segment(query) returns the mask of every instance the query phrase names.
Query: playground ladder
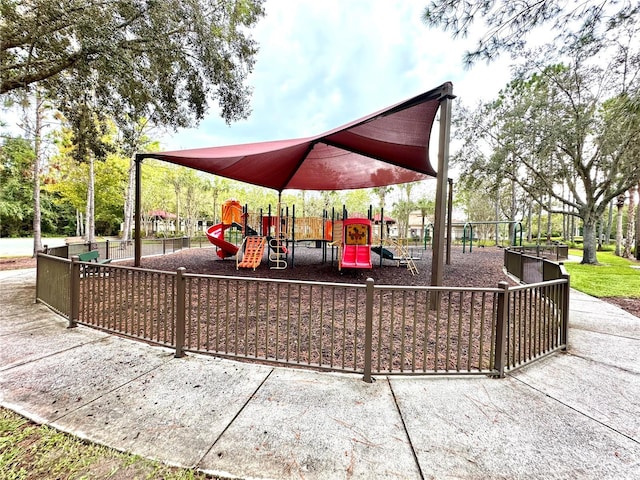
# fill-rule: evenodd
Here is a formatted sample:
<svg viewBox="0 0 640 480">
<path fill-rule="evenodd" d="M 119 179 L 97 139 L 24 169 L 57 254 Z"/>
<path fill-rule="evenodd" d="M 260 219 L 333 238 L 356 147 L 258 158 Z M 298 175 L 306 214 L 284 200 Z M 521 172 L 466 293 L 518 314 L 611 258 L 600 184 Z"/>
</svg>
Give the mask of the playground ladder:
<svg viewBox="0 0 640 480">
<path fill-rule="evenodd" d="M 269 242 L 270 249 L 269 254 L 269 261 L 274 264 L 269 267 L 272 269 L 287 269 L 287 263 L 286 259 L 287 251 L 286 247 L 281 239 L 272 238 Z"/>
<path fill-rule="evenodd" d="M 406 247 L 399 242 L 389 239 L 389 242 L 394 250 L 398 253 L 399 261 L 398 259 L 399 264 L 402 263 L 406 263 L 408 269 L 413 276 L 419 273 L 412 256 Z"/>
<path fill-rule="evenodd" d="M 257 267 L 261 263 L 266 243 L 266 238 L 261 236 L 248 236 L 243 240 L 243 244 L 239 250 L 243 252 L 241 260 L 239 255 L 236 256 L 236 268 L 253 268 L 254 272 Z"/>
</svg>

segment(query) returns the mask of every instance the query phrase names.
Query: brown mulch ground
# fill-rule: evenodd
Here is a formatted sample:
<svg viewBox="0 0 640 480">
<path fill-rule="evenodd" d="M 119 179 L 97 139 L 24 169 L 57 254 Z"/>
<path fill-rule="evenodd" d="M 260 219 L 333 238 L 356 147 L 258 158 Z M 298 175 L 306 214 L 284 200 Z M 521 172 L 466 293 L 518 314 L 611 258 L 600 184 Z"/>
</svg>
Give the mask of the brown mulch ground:
<svg viewBox="0 0 640 480">
<path fill-rule="evenodd" d="M 319 249 L 304 247 L 295 247 L 294 267 L 279 271 L 269 269 L 265 262 L 255 270 L 236 270 L 234 259 L 221 260 L 216 256 L 214 248 L 194 249 L 165 256 L 146 258 L 142 260 L 142 267 L 173 271 L 182 265 L 190 273 L 296 279 L 348 283 L 361 283 L 371 276 L 377 283 L 399 285 L 424 285 L 430 282 L 431 249 L 422 252 L 423 259 L 416 261 L 420 275 L 414 276 L 403 267 L 398 268 L 394 262 L 384 260 L 382 269 L 379 265 L 379 257 L 373 253 L 374 269 L 338 272 L 335 259 L 331 265 L 331 254 L 327 253 L 327 263 L 322 264 L 322 254 Z M 452 286 L 492 287 L 506 279 L 502 271 L 503 250 L 496 248 L 480 249 L 471 254 L 462 254 L 461 249 L 454 247 L 452 251 L 452 264 L 444 267 L 444 285 Z M 15 257 L 13 258 L 0 258 L 0 271 L 36 267 L 35 257 Z M 602 299 L 613 304 L 640 318 L 640 298 L 611 297 Z M 131 261 L 123 264 L 133 265 Z"/>
<path fill-rule="evenodd" d="M 322 249 L 296 245 L 293 260 L 290 255 L 288 259 L 289 268 L 283 270 L 269 269 L 266 258 L 255 271 L 250 269 L 236 269 L 236 262 L 234 258 L 222 260 L 217 257 L 214 248 L 193 249 L 182 251 L 169 255 L 143 258 L 141 267 L 157 270 L 174 271 L 179 267 L 185 267 L 187 273 L 280 279 L 284 279 L 342 283 L 364 283 L 367 278 L 373 278 L 376 284 L 395 285 L 429 285 L 431 276 L 431 249 L 424 250 L 416 247 L 413 256 L 422 258 L 414 260 L 419 274 L 414 276 L 404 265 L 398 267 L 397 262 L 385 259 L 380 267 L 380 257 L 372 253 L 373 269 L 356 269 L 339 271 L 335 254 L 332 262 L 331 252 L 327 251 L 325 263 L 322 258 Z M 462 254 L 461 248 L 453 248 L 451 265 L 445 266 L 443 281 L 445 286 L 484 287 L 496 287 L 500 281 L 509 281 L 502 271 L 503 250 L 496 248 L 481 249 L 471 254 Z M 133 266 L 133 261 L 126 261 L 118 264 Z"/>
<path fill-rule="evenodd" d="M 32 257 L 11 257 L 9 258 L 0 258 L 0 271 L 9 270 L 31 268 L 36 268 L 36 259 Z"/>
</svg>

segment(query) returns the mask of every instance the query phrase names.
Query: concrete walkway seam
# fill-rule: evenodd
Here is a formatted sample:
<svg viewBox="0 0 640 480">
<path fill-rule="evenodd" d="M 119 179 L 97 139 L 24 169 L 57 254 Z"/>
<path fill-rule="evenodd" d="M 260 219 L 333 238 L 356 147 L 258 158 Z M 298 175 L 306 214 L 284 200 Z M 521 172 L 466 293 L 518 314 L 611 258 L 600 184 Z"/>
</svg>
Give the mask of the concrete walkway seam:
<svg viewBox="0 0 640 480">
<path fill-rule="evenodd" d="M 275 369 L 272 368 L 260 383 L 254 391 L 248 398 L 247 400 L 228 423 L 227 425 L 214 440 L 207 451 L 205 452 L 194 466 L 195 469 L 200 469 L 203 461 L 209 454 L 213 449 L 220 439 L 238 417 L 245 409 L 250 402 L 254 399 L 258 391 L 260 390 L 271 375 Z"/>
<path fill-rule="evenodd" d="M 540 393 L 553 400 L 565 407 L 572 410 L 588 419 L 597 423 L 613 432 L 626 438 L 639 445 L 640 445 L 640 442 L 634 438 L 599 420 L 593 416 L 565 402 L 528 383 L 521 379 L 514 376 L 509 376 L 510 378 L 519 382 L 535 391 Z"/>
<path fill-rule="evenodd" d="M 419 475 L 421 480 L 425 478 L 420 464 L 419 459 L 405 421 L 405 419 L 399 406 L 397 398 L 392 385 L 388 376 L 385 376 L 389 388 L 397 411 L 401 420 L 403 428 L 413 455 Z"/>
<path fill-rule="evenodd" d="M 60 355 L 84 346 L 100 342 L 104 340 L 103 338 L 99 338 L 88 342 L 80 343 L 76 344 L 70 347 L 53 352 L 36 358 L 32 358 L 19 363 L 11 364 L 5 367 L 0 367 L 0 372 L 7 372 L 15 368 L 22 366 L 48 358 Z M 45 329 L 47 327 L 38 327 L 34 329 L 23 329 L 22 332 L 32 331 Z M 10 333 L 6 335 L 13 335 Z"/>
<path fill-rule="evenodd" d="M 55 423 L 59 421 L 85 407 L 94 403 L 115 392 L 145 376 L 151 373 L 151 372 L 159 370 L 164 365 L 160 365 L 150 369 L 131 379 L 111 389 L 83 404 L 74 409 L 71 409 L 62 415 L 52 420 L 51 423 Z"/>
</svg>

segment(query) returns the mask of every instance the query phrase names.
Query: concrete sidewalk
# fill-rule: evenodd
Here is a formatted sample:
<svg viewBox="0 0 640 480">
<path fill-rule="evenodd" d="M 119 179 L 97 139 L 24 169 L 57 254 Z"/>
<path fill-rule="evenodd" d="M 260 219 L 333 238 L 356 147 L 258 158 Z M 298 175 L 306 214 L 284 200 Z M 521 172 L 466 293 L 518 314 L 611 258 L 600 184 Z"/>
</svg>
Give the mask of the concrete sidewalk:
<svg viewBox="0 0 640 480">
<path fill-rule="evenodd" d="M 66 329 L 66 321 L 34 301 L 35 270 L 0 272 L 0 404 L 34 420 L 117 449 L 231 478 L 317 479 L 348 478 L 503 478 L 640 479 L 640 320 L 615 307 L 574 291 L 571 298 L 570 349 L 524 367 L 502 380 L 479 377 L 378 377 L 374 384 L 365 384 L 359 375 L 331 374 L 247 364 L 192 354 L 176 360 L 171 350 L 145 345 L 83 327 Z"/>
</svg>

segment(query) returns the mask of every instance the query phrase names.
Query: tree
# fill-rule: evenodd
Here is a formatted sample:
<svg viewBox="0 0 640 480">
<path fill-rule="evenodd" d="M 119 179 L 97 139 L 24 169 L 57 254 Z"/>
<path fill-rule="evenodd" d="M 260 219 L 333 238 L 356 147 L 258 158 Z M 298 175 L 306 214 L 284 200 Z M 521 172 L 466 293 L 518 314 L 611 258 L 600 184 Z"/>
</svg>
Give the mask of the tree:
<svg viewBox="0 0 640 480">
<path fill-rule="evenodd" d="M 379 203 L 379 209 L 384 210 L 386 202 L 386 198 L 388 194 L 392 192 L 393 187 L 389 186 L 382 186 L 380 187 L 375 187 L 372 189 L 374 194 L 378 197 Z"/>
<path fill-rule="evenodd" d="M 252 69 L 257 47 L 246 31 L 263 15 L 262 0 L 171 0 L 142 2 L 134 0 L 110 2 L 71 0 L 63 2 L 51 0 L 2 0 L 2 20 L 0 27 L 0 95 L 38 83 L 51 93 L 50 98 L 64 100 L 82 93 L 80 79 L 90 79 L 93 84 L 96 102 L 101 111 L 117 119 L 127 116 L 134 119 L 151 118 L 160 125 L 185 126 L 204 117 L 209 100 L 219 105 L 222 117 L 229 121 L 245 117 L 248 111 L 247 99 L 250 92 L 243 84 Z"/>
<path fill-rule="evenodd" d="M 502 93 L 498 100 L 484 106 L 473 115 L 463 120 L 465 143 L 459 157 L 468 159 L 466 169 L 479 175 L 502 175 L 517 182 L 524 191 L 533 197 L 543 192 L 545 196 L 565 205 L 583 220 L 584 238 L 583 263 L 596 263 L 596 226 L 611 201 L 637 183 L 640 176 L 640 164 L 637 160 L 640 140 L 640 115 L 638 87 L 640 64 L 635 42 L 618 42 L 614 62 L 605 68 L 587 61 L 592 49 L 576 50 L 572 62 L 550 66 L 538 63 L 534 57 L 516 79 Z M 477 139 L 486 140 L 495 152 L 488 158 Z M 562 194 L 562 185 L 568 187 L 569 197 Z"/>
<path fill-rule="evenodd" d="M 35 154 L 31 142 L 21 138 L 8 138 L 0 148 L 0 236 L 19 236 L 28 233 L 33 214 L 32 205 L 32 188 L 33 169 Z"/>
<path fill-rule="evenodd" d="M 104 126 L 105 131 L 100 131 L 99 135 L 106 151 L 100 156 L 101 161 L 94 162 L 78 161 L 78 144 L 70 128 L 66 127 L 54 132 L 58 153 L 52 157 L 45 188 L 49 192 L 55 195 L 58 208 L 63 209 L 70 205 L 77 213 L 76 228 L 76 235 L 84 235 L 88 238 L 89 228 L 96 228 L 96 232 L 112 235 L 117 232 L 122 219 L 123 201 L 126 184 L 126 171 L 127 159 L 115 151 L 113 124 Z M 90 197 L 94 207 L 90 215 L 95 215 L 94 221 L 88 224 L 86 206 Z M 93 194 L 89 194 L 93 184 L 95 186 Z M 91 173 L 91 163 L 95 172 Z M 84 210 L 85 214 L 78 214 Z"/>
<path fill-rule="evenodd" d="M 635 208 L 636 186 L 634 185 L 628 190 L 629 198 L 627 216 L 627 220 L 626 237 L 622 256 L 630 259 L 634 236 L 639 232 L 634 232 L 635 220 L 634 216 L 635 214 Z"/>
<path fill-rule="evenodd" d="M 622 256 L 623 229 L 623 210 L 626 198 L 624 193 L 622 193 L 617 196 L 616 207 L 617 207 L 616 220 L 616 233 L 615 256 Z"/>
<path fill-rule="evenodd" d="M 635 248 L 634 246 L 636 260 L 640 260 L 640 205 L 638 205 L 636 209 L 635 232 L 636 232 L 635 239 Z M 640 180 L 636 188 L 636 192 L 640 195 Z"/>
<path fill-rule="evenodd" d="M 147 151 L 159 150 L 159 146 L 157 142 L 152 142 L 147 134 L 150 128 L 150 122 L 146 119 L 131 119 L 130 121 L 126 121 L 119 124 L 120 138 L 118 142 L 119 149 L 124 156 L 129 158 L 128 176 L 128 180 L 125 197 L 123 216 L 122 240 L 125 242 L 130 240 L 130 237 L 133 226 L 135 182 L 135 172 L 136 166 L 135 157 L 136 153 Z"/>
<path fill-rule="evenodd" d="M 416 208 L 416 205 L 412 198 L 412 194 L 414 187 L 418 186 L 418 182 L 412 182 L 398 185 L 400 192 L 400 198 L 394 203 L 393 214 L 397 218 L 398 224 L 398 235 L 402 238 L 408 238 L 409 230 L 409 220 L 411 212 Z"/>
<path fill-rule="evenodd" d="M 422 239 L 426 241 L 427 236 L 426 225 L 426 220 L 429 215 L 433 215 L 435 211 L 435 200 L 422 197 L 416 203 L 416 208 L 420 210 L 421 220 L 421 225 Z"/>
<path fill-rule="evenodd" d="M 34 154 L 32 170 L 33 196 L 33 218 L 32 222 L 33 234 L 33 255 L 42 250 L 42 229 L 41 188 L 40 182 L 42 170 L 44 166 L 44 132 L 46 125 L 46 112 L 49 108 L 49 104 L 45 99 L 40 88 L 35 88 L 30 95 L 28 91 L 13 96 L 22 108 L 22 120 L 19 125 L 24 132 L 25 137 L 31 141 L 33 145 Z"/>
<path fill-rule="evenodd" d="M 636 2 L 609 0 L 588 0 L 577 2 L 565 9 L 567 3 L 559 0 L 524 1 L 502 0 L 488 0 L 473 2 L 466 0 L 432 0 L 423 12 L 423 22 L 430 27 L 439 27 L 446 31 L 450 31 L 453 37 L 466 37 L 475 21 L 481 18 L 487 28 L 484 34 L 478 42 L 475 49 L 465 53 L 464 62 L 469 65 L 479 60 L 491 61 L 503 53 L 517 54 L 523 52 L 529 34 L 538 27 L 547 26 L 557 37 L 554 43 L 568 49 L 586 40 L 597 43 L 602 42 L 602 36 L 630 19 L 632 20 L 640 14 L 640 9 Z"/>
<path fill-rule="evenodd" d="M 354 189 L 356 190 L 351 190 L 345 193 L 344 198 L 346 207 L 352 216 L 355 214 L 366 216 L 371 204 L 370 189 Z"/>
</svg>

